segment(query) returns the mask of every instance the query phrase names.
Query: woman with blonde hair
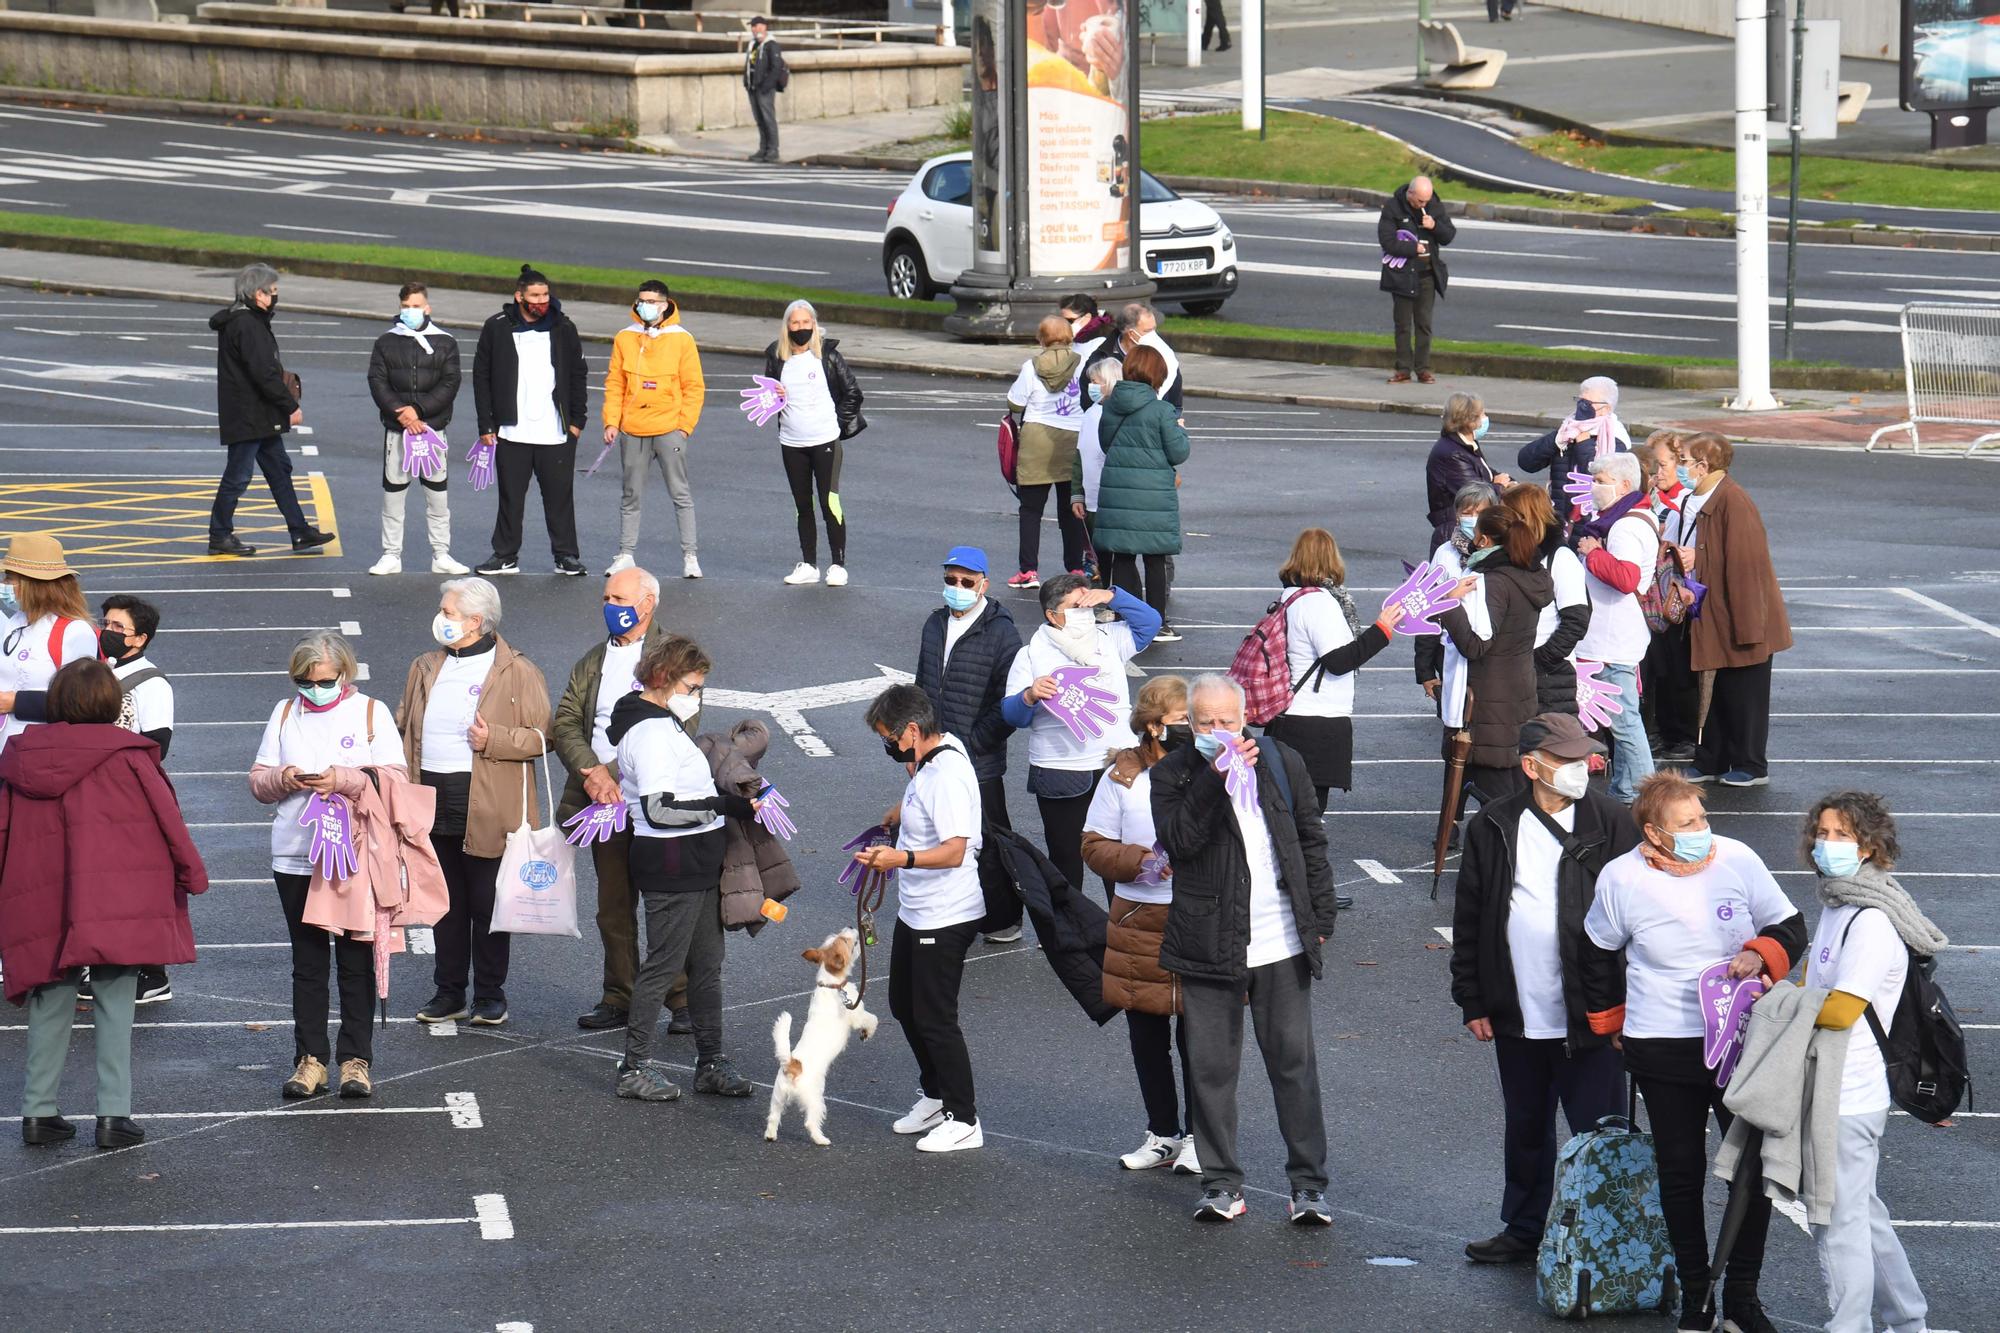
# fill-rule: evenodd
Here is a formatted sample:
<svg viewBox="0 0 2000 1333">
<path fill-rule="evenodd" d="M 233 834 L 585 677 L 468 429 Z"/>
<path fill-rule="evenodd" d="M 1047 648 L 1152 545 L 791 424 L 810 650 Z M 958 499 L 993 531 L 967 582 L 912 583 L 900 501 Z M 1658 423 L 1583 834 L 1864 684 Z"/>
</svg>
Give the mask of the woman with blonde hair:
<svg viewBox="0 0 2000 1333">
<path fill-rule="evenodd" d="M 99 639 L 76 573 L 67 565 L 62 545 L 52 533 L 26 533 L 14 536 L 0 565 L 0 668 L 0 749 L 40 716 L 24 717 L 17 715 L 18 693 L 36 694 L 36 704 L 59 668 L 71 662 L 96 658 Z"/>
<path fill-rule="evenodd" d="M 1063 542 L 1063 569 L 1080 572 L 1084 563 L 1084 524 L 1072 510 L 1072 479 L 1078 464 L 1078 431 L 1084 409 L 1079 377 L 1084 363 L 1073 347 L 1073 326 L 1058 314 L 1043 318 L 1037 329 L 1038 353 L 1025 361 L 1007 396 L 1009 410 L 1019 418 L 1015 485 L 1019 501 L 1019 572 L 1007 581 L 1010 588 L 1027 589 L 1039 587 L 1040 527 L 1051 489 L 1055 491 L 1057 519 Z"/>
<path fill-rule="evenodd" d="M 795 507 L 801 561 L 783 581 L 794 586 L 819 582 L 814 492 L 826 524 L 830 564 L 824 577 L 829 586 L 843 586 L 849 581 L 845 566 L 847 529 L 839 489 L 843 441 L 865 430 L 862 390 L 838 350 L 838 340 L 825 337 L 812 305 L 801 298 L 785 308 L 779 337 L 766 347 L 764 375 L 780 383 L 779 443 Z"/>
</svg>

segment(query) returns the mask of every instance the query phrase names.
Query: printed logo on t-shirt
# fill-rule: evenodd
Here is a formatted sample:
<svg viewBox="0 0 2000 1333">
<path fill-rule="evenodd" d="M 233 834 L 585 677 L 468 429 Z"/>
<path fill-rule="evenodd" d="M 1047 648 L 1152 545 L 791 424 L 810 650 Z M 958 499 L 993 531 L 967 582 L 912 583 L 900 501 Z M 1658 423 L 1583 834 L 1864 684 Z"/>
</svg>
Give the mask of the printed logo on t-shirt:
<svg viewBox="0 0 2000 1333">
<path fill-rule="evenodd" d="M 473 684 L 468 689 L 469 695 L 475 698 L 479 697 L 483 692 L 483 684 Z"/>
<path fill-rule="evenodd" d="M 1725 902 L 1717 907 L 1716 914 L 1717 919 L 1726 922 L 1731 920 L 1736 912 L 1733 904 Z"/>
<path fill-rule="evenodd" d="M 1822 966 L 1830 963 L 1831 950 L 1831 946 L 1823 946 L 1819 952 L 1818 960 Z"/>
<path fill-rule="evenodd" d="M 341 738 L 340 747 L 344 750 L 350 750 L 355 747 L 355 736 L 349 735 Z"/>
<path fill-rule="evenodd" d="M 31 650 L 23 648 L 17 655 L 17 660 L 24 662 L 29 661 L 31 654 Z"/>
</svg>

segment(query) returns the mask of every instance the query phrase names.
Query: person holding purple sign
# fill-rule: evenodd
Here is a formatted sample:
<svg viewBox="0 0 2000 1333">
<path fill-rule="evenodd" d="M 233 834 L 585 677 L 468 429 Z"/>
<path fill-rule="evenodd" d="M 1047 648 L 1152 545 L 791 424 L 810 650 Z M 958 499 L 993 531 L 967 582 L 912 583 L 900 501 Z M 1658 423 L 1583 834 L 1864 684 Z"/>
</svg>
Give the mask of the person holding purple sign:
<svg viewBox="0 0 2000 1333">
<path fill-rule="evenodd" d="M 458 343 L 452 335 L 433 322 L 425 284 L 412 281 L 401 286 L 396 322 L 374 342 L 366 378 L 384 430 L 382 536 L 383 554 L 368 571 L 375 576 L 401 573 L 407 491 L 413 479 L 422 485 L 432 573 L 462 576 L 469 569 L 450 555 L 451 521 L 445 481 L 448 456 L 444 436 L 462 380 Z"/>
<path fill-rule="evenodd" d="M 1587 629 L 1573 651 L 1576 661 L 1602 663 L 1599 679 L 1617 690 L 1620 709 L 1612 721 L 1613 749 L 1610 770 L 1610 794 L 1630 804 L 1638 785 L 1655 767 L 1641 715 L 1638 670 L 1651 646 L 1651 634 L 1638 598 L 1653 585 L 1659 548 L 1659 524 L 1645 507 L 1639 463 L 1629 452 L 1600 456 L 1590 464 L 1592 515 L 1572 527 L 1574 549 L 1584 562 L 1591 611 Z"/>
<path fill-rule="evenodd" d="M 1523 724 L 1540 711 L 1533 650 L 1542 612 L 1554 599 L 1553 578 L 1541 565 L 1540 534 L 1503 504 L 1492 504 L 1479 513 L 1467 572 L 1450 592 L 1461 600 L 1479 592 L 1486 623 L 1477 625 L 1463 603 L 1444 612 L 1437 620 L 1465 660 L 1468 695 L 1465 724 L 1472 736 L 1466 780 L 1488 802 L 1518 791 L 1525 783 L 1517 746 Z"/>
</svg>

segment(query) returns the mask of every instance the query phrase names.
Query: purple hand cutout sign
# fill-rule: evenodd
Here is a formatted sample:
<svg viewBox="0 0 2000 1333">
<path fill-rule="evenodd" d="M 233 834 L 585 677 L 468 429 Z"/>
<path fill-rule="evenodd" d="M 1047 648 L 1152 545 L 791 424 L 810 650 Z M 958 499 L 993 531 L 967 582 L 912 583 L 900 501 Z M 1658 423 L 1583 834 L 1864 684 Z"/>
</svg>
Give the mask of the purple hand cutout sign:
<svg viewBox="0 0 2000 1333">
<path fill-rule="evenodd" d="M 1230 733 L 1216 729 L 1211 734 L 1224 740 L 1224 747 L 1213 762 L 1214 770 L 1224 775 L 1226 791 L 1236 806 L 1246 812 L 1254 810 L 1256 805 L 1256 778 L 1253 764 L 1245 758 L 1235 743 L 1242 738 Z"/>
<path fill-rule="evenodd" d="M 1716 1086 L 1726 1087 L 1743 1048 L 1750 1009 L 1767 987 L 1761 976 L 1738 980 L 1728 977 L 1730 962 L 1723 961 L 1703 970 L 1698 981 L 1698 993 L 1705 1026 L 1704 1064 L 1715 1071 Z"/>
<path fill-rule="evenodd" d="M 1436 622 L 1439 615 L 1459 605 L 1459 600 L 1448 595 L 1448 591 L 1458 579 L 1441 566 L 1426 561 L 1415 568 L 1385 603 L 1401 611 L 1395 626 L 1396 633 L 1415 637 L 1441 634 L 1442 630 Z"/>
<path fill-rule="evenodd" d="M 774 786 L 767 785 L 759 799 L 760 804 L 755 817 L 757 822 L 769 832 L 783 840 L 789 841 L 798 829 L 787 813 L 790 804 Z"/>
<path fill-rule="evenodd" d="M 1098 673 L 1098 668 L 1077 664 L 1060 667 L 1049 673 L 1058 685 L 1058 693 L 1043 701 L 1041 706 L 1063 723 L 1078 742 L 1102 736 L 1108 725 L 1116 722 L 1116 715 L 1109 706 L 1117 702 L 1117 695 L 1092 683 Z"/>
<path fill-rule="evenodd" d="M 1620 691 L 1616 686 L 1600 679 L 1604 663 L 1578 659 L 1576 663 L 1578 714 L 1579 720 L 1586 729 L 1593 731 L 1611 727 L 1613 718 L 1624 712 Z"/>
<path fill-rule="evenodd" d="M 780 381 L 761 375 L 754 375 L 754 387 L 738 391 L 741 399 L 740 408 L 755 426 L 762 427 L 783 410 L 785 403 L 785 394 Z"/>
<path fill-rule="evenodd" d="M 474 442 L 466 455 L 470 466 L 468 476 L 475 491 L 483 491 L 492 485 L 494 478 L 495 444 L 482 439 Z"/>
<path fill-rule="evenodd" d="M 1170 877 L 1170 864 L 1165 850 L 1156 842 L 1151 849 L 1142 860 L 1139 872 L 1132 883 L 1148 886 L 1157 886 L 1166 882 Z"/>
<path fill-rule="evenodd" d="M 588 477 L 594 475 L 608 458 L 616 443 L 615 439 L 604 444 L 596 458 L 588 468 L 583 471 L 583 476 Z"/>
<path fill-rule="evenodd" d="M 851 894 L 860 894 L 864 887 L 871 887 L 877 883 L 886 883 L 889 872 L 864 868 L 861 863 L 852 859 L 852 853 L 866 847 L 891 845 L 895 837 L 887 825 L 876 825 L 865 830 L 844 844 L 842 850 L 850 854 L 837 880 L 838 884 L 848 887 Z"/>
<path fill-rule="evenodd" d="M 324 796 L 314 791 L 310 796 L 298 822 L 312 831 L 308 857 L 323 878 L 333 882 L 351 878 L 359 867 L 353 840 L 351 813 L 347 800 L 339 795 Z"/>
<path fill-rule="evenodd" d="M 1399 270 L 1403 268 L 1410 262 L 1408 258 L 1404 256 L 1390 254 L 1385 252 L 1382 257 L 1382 262 L 1385 267 Z M 1408 230 L 1397 230 L 1396 239 L 1414 244 L 1418 239 L 1415 233 Z"/>
<path fill-rule="evenodd" d="M 564 823 L 563 827 L 572 830 L 565 840 L 572 846 L 587 846 L 595 842 L 609 842 L 615 834 L 624 830 L 628 821 L 628 807 L 623 801 L 607 803 L 594 803 L 586 807 Z"/>
<path fill-rule="evenodd" d="M 1567 475 L 1567 481 L 1563 488 L 1565 495 L 1583 517 L 1592 519 L 1599 511 L 1591 494 L 1591 478 L 1589 474 L 1572 470 Z"/>
<path fill-rule="evenodd" d="M 428 425 L 421 425 L 418 430 L 404 432 L 402 470 L 406 475 L 435 481 L 443 476 L 448 454 L 448 446 L 443 436 Z"/>
</svg>

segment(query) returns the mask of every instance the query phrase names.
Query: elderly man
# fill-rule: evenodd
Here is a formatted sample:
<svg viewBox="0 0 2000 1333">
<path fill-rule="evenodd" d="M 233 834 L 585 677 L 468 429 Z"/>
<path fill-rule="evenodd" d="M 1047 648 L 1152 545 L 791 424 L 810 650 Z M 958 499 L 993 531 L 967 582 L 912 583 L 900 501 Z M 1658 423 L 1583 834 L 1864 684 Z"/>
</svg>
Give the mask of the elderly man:
<svg viewBox="0 0 2000 1333">
<path fill-rule="evenodd" d="M 667 636 L 655 621 L 660 589 L 655 576 L 634 566 L 606 578 L 602 600 L 604 635 L 576 664 L 554 713 L 549 744 L 570 774 L 557 814 L 565 822 L 590 805 L 622 803 L 615 746 L 606 735 L 611 713 L 618 699 L 641 688 L 634 677 L 643 654 Z M 637 902 L 627 870 L 632 834 L 629 826 L 590 847 L 598 885 L 597 924 L 604 951 L 601 1001 L 576 1021 L 584 1030 L 606 1030 L 625 1026 L 638 965 Z M 669 1033 L 692 1033 L 684 975 L 677 979 L 665 1002 L 671 1013 Z"/>
<path fill-rule="evenodd" d="M 1517 464 L 1523 472 L 1550 471 L 1549 490 L 1556 513 L 1565 523 L 1574 517 L 1573 507 L 1564 489 L 1571 471 L 1587 473 L 1598 452 L 1600 441 L 1608 437 L 1614 451 L 1630 451 L 1633 446 L 1627 429 L 1618 416 L 1619 386 L 1615 380 L 1605 376 L 1592 376 L 1581 381 L 1573 414 L 1552 430 L 1528 442 L 1518 451 Z"/>
<path fill-rule="evenodd" d="M 1152 771 L 1152 809 L 1158 838 L 1173 867 L 1173 888 L 1159 964 L 1182 979 L 1185 1047 L 1194 1133 L 1205 1187 L 1196 1220 L 1223 1223 L 1244 1215 L 1243 1172 L 1236 1158 L 1237 1089 L 1246 996 L 1287 1147 L 1293 1223 L 1328 1226 L 1326 1147 L 1310 1001 L 1311 982 L 1322 974 L 1321 947 L 1332 932 L 1337 910 L 1324 832 L 1309 771 L 1301 755 L 1269 737 L 1257 741 L 1246 734 L 1242 688 L 1225 675 L 1203 675 L 1191 687 L 1189 716 L 1195 744 L 1174 749 Z M 1233 775 L 1227 782 L 1214 764 L 1224 758 Z"/>
<path fill-rule="evenodd" d="M 1448 273 L 1440 249 L 1455 240 L 1455 225 L 1435 197 L 1434 186 L 1427 176 L 1417 176 L 1385 202 L 1378 223 L 1378 239 L 1383 255 L 1380 288 L 1392 296 L 1396 348 L 1395 367 L 1389 383 L 1407 383 L 1413 376 L 1425 385 L 1436 381 L 1429 365 L 1434 302 L 1447 289 Z"/>
<path fill-rule="evenodd" d="M 1473 1038 L 1494 1045 L 1505 1110 L 1502 1232 L 1464 1247 L 1468 1259 L 1493 1265 L 1526 1262 L 1536 1257 L 1552 1195 L 1557 1146 L 1555 1123 L 1559 1103 L 1574 1134 L 1622 1108 L 1623 1061 L 1606 1037 L 1592 1033 L 1584 1008 L 1581 979 L 1573 967 L 1600 869 L 1639 841 L 1633 821 L 1616 802 L 1589 789 L 1589 758 L 1605 752 L 1572 714 L 1544 713 L 1522 726 L 1520 765 L 1532 786 L 1485 805 L 1465 823 L 1452 932 L 1451 993 Z"/>
<path fill-rule="evenodd" d="M 208 549 L 210 556 L 250 557 L 257 552 L 234 532 L 235 509 L 255 470 L 261 471 L 288 529 L 294 553 L 314 553 L 335 538 L 307 522 L 292 480 L 292 465 L 281 434 L 304 421 L 299 399 L 300 381 L 283 368 L 271 323 L 278 304 L 279 274 L 262 263 L 246 266 L 235 276 L 233 304 L 211 316 L 209 324 L 218 336 L 217 411 L 221 442 L 228 454 L 211 510 Z"/>
<path fill-rule="evenodd" d="M 778 43 L 770 38 L 767 20 L 760 15 L 750 20 L 751 45 L 748 52 L 743 79 L 759 137 L 759 149 L 747 159 L 751 162 L 774 163 L 778 161 L 779 134 L 776 96 L 789 85 L 789 70 Z"/>
<path fill-rule="evenodd" d="M 1167 378 L 1157 391 L 1159 397 L 1171 403 L 1178 413 L 1183 408 L 1184 384 L 1177 355 L 1160 335 L 1157 311 L 1147 303 L 1133 302 L 1122 307 L 1117 318 L 1102 335 L 1080 341 L 1076 350 L 1085 358 L 1081 375 L 1087 379 L 1095 365 L 1108 358 L 1121 363 L 1132 349 L 1141 345 L 1151 346 L 1160 353 L 1167 366 Z M 1081 309 L 1073 300 L 1062 308 L 1073 321 Z M 1095 336 L 1099 331 L 1091 326 L 1088 330 Z"/>
<path fill-rule="evenodd" d="M 1591 611 L 1589 626 L 1573 653 L 1576 661 L 1603 663 L 1598 682 L 1615 690 L 1620 711 L 1612 716 L 1613 751 L 1610 768 L 1610 795 L 1629 805 L 1640 782 L 1655 770 L 1640 711 L 1637 671 L 1650 645 L 1650 632 L 1638 599 L 1653 585 L 1660 541 L 1657 523 L 1645 506 L 1639 462 L 1629 451 L 1597 457 L 1590 466 L 1595 516 L 1576 524 L 1571 534 L 1577 554 L 1584 560 Z"/>
</svg>

